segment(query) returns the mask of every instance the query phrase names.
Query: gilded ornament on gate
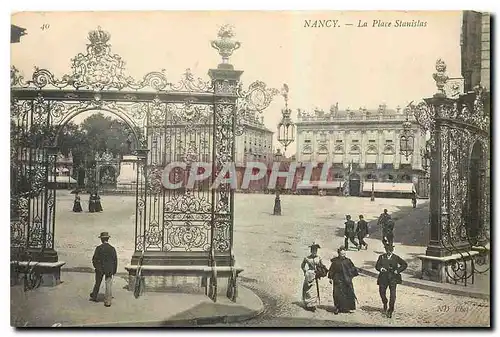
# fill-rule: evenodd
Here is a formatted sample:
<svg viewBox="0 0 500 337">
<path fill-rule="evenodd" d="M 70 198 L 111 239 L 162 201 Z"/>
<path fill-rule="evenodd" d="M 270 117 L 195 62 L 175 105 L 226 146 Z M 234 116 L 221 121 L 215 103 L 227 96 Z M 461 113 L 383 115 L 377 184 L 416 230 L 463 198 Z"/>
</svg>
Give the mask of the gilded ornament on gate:
<svg viewBox="0 0 500 337">
<path fill-rule="evenodd" d="M 223 64 L 227 64 L 230 56 L 232 55 L 234 51 L 240 48 L 241 44 L 240 42 L 232 40 L 234 34 L 233 27 L 227 24 L 221 27 L 218 33 L 218 39 L 211 41 L 211 46 L 218 51 L 221 56 L 222 56 Z"/>
<path fill-rule="evenodd" d="M 445 95 L 445 92 L 444 87 L 449 78 L 446 72 L 447 67 L 445 63 L 442 59 L 437 59 L 435 68 L 437 72 L 433 74 L 433 79 L 435 80 L 437 89 L 439 93 Z"/>
<path fill-rule="evenodd" d="M 260 81 L 256 81 L 251 84 L 246 92 L 243 96 L 246 104 L 246 110 L 252 111 L 256 111 L 261 112 L 269 106 L 272 101 L 273 97 L 277 95 L 279 92 L 276 88 L 267 88 L 267 86 L 264 82 Z"/>
</svg>

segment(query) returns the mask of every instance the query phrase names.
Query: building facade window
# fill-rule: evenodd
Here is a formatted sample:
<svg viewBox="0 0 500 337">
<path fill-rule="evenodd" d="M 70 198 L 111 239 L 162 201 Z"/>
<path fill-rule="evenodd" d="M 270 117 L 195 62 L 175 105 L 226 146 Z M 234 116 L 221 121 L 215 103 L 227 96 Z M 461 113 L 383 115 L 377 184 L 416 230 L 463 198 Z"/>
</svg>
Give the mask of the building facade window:
<svg viewBox="0 0 500 337">
<path fill-rule="evenodd" d="M 335 173 L 334 175 L 334 179 L 344 179 L 344 175 L 341 173 Z"/>
</svg>

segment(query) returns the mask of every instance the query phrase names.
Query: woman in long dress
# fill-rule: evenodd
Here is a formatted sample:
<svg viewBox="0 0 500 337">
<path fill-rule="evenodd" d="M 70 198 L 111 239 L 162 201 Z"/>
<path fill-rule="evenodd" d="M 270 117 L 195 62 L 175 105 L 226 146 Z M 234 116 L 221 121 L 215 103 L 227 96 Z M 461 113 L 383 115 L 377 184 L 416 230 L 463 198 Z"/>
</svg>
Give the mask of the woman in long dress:
<svg viewBox="0 0 500 337">
<path fill-rule="evenodd" d="M 356 310 L 356 302 L 355 304 L 356 297 L 352 281 L 353 278 L 359 275 L 358 271 L 351 260 L 346 257 L 346 249 L 342 246 L 337 250 L 338 256 L 331 259 L 331 265 L 328 273 L 328 277 L 333 285 L 333 298 L 335 307 L 334 312 L 335 314 L 342 313 L 348 313 L 352 310 Z"/>
<path fill-rule="evenodd" d="M 302 298 L 304 305 L 305 309 L 309 311 L 315 311 L 319 301 L 318 296 L 317 280 L 318 280 L 322 277 L 326 276 L 327 270 L 323 263 L 321 257 L 317 253 L 318 249 L 321 248 L 319 244 L 313 242 L 313 244 L 309 246 L 311 253 L 306 257 L 304 259 L 301 265 L 301 268 L 304 274 L 304 279 L 302 293 Z"/>
<path fill-rule="evenodd" d="M 75 194 L 75 198 L 73 208 L 73 212 L 82 212 L 81 199 L 77 191 Z"/>
<path fill-rule="evenodd" d="M 103 210 L 101 203 L 101 201 L 99 200 L 101 200 L 100 196 L 96 193 L 95 194 L 95 211 L 98 212 L 102 212 Z"/>
<path fill-rule="evenodd" d="M 281 209 L 280 194 L 279 190 L 276 190 L 276 194 L 274 206 L 273 215 L 281 215 Z"/>
<path fill-rule="evenodd" d="M 96 201 L 94 193 L 90 193 L 89 200 L 89 212 L 92 213 L 96 211 Z"/>
</svg>

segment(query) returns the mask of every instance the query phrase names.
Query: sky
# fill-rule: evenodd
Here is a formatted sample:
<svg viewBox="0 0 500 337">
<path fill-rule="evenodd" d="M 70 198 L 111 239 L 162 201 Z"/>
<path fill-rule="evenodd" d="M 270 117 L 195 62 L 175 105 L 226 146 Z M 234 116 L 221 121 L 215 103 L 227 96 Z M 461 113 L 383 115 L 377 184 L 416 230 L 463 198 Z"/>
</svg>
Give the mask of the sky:
<svg viewBox="0 0 500 337">
<path fill-rule="evenodd" d="M 12 16 L 12 23 L 27 29 L 27 35 L 21 38 L 21 43 L 11 45 L 11 61 L 26 77 L 30 77 L 35 66 L 48 69 L 58 77 L 70 72 L 70 59 L 86 50 L 88 32 L 99 27 L 111 34 L 112 52 L 118 54 L 125 60 L 127 73 L 138 80 L 149 72 L 165 69 L 170 81 L 176 83 L 187 67 L 196 75 L 208 80 L 207 69 L 216 67 L 221 61 L 220 54 L 210 46 L 221 24 L 234 25 L 235 39 L 242 43 L 241 48 L 235 51 L 229 61 L 238 70 L 243 70 L 242 80 L 245 88 L 255 80 L 262 80 L 269 87 L 280 89 L 285 82 L 290 89 L 288 105 L 295 111 L 292 117 L 296 120 L 296 109 L 310 111 L 317 107 L 326 111 L 338 101 L 339 109 L 377 108 L 383 102 L 390 108 L 406 105 L 411 101 L 431 96 L 436 90 L 432 76 L 437 58 L 442 58 L 447 63 L 449 77 L 460 77 L 460 46 L 461 12 L 414 11 L 384 12 L 297 11 L 211 12 L 45 12 L 17 13 Z M 275 131 L 284 104 L 282 96 L 276 96 L 272 104 L 263 114 L 266 126 Z M 339 27 L 306 28 L 306 19 L 311 24 L 316 20 L 338 20 Z M 425 27 L 395 27 L 395 20 L 427 22 Z M 373 20 L 392 23 L 391 27 L 373 27 Z M 293 143 L 287 153 L 295 153 L 295 147 Z M 367 23 L 367 27 L 358 27 L 359 21 Z"/>
</svg>

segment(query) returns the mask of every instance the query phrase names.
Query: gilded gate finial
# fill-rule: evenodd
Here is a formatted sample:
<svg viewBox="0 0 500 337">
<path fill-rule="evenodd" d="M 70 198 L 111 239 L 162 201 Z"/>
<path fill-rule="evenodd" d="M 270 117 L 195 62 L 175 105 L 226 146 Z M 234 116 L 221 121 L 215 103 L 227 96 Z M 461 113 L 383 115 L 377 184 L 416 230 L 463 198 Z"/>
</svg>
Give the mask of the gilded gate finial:
<svg viewBox="0 0 500 337">
<path fill-rule="evenodd" d="M 227 64 L 230 56 L 232 55 L 234 51 L 240 48 L 241 44 L 240 42 L 232 40 L 234 36 L 234 29 L 230 24 L 225 24 L 219 29 L 218 36 L 218 40 L 211 40 L 211 46 L 218 51 L 222 58 L 222 63 Z"/>
<path fill-rule="evenodd" d="M 437 89 L 438 89 L 438 93 L 445 95 L 445 92 L 444 87 L 449 78 L 447 74 L 446 73 L 446 69 L 447 67 L 444 61 L 440 58 L 436 62 L 435 68 L 437 72 L 433 74 L 433 79 L 435 80 Z"/>
<path fill-rule="evenodd" d="M 102 30 L 100 26 L 98 26 L 97 30 L 90 31 L 88 35 L 88 38 L 92 45 L 105 44 L 110 40 L 110 33 L 107 32 Z"/>
</svg>

